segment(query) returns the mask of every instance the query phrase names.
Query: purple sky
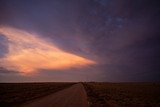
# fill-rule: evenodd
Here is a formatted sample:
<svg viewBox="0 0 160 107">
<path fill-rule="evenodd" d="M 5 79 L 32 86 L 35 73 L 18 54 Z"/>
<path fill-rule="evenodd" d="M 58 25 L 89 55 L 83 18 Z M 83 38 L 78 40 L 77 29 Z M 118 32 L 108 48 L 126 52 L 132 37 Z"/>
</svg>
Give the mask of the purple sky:
<svg viewBox="0 0 160 107">
<path fill-rule="evenodd" d="M 0 3 L 0 70 L 0 82 L 47 81 L 105 81 L 110 82 L 133 81 L 160 81 L 160 19 L 160 2 L 157 0 L 1 0 Z M 40 68 L 35 74 L 27 75 L 23 75 L 17 70 L 11 70 L 6 67 L 3 60 L 10 53 L 8 40 L 9 36 L 5 33 L 2 33 L 2 29 L 7 27 L 16 29 L 16 31 L 20 31 L 38 34 L 38 38 L 53 44 L 57 47 L 65 52 L 84 58 L 87 60 L 95 61 L 97 63 L 78 68 L 74 67 L 64 69 Z M 13 47 L 19 47 L 17 42 Z M 32 46 L 32 50 L 34 42 L 32 42 Z"/>
</svg>

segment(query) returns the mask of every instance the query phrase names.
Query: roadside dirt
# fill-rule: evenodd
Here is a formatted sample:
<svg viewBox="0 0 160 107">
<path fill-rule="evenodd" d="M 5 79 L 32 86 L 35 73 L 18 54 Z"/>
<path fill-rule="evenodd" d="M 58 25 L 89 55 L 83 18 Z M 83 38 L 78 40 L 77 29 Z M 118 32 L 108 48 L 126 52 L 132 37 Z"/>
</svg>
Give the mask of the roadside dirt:
<svg viewBox="0 0 160 107">
<path fill-rule="evenodd" d="M 65 89 L 55 93 L 42 98 L 38 99 L 26 104 L 22 105 L 22 107 L 89 107 L 87 99 L 87 95 L 85 90 L 82 84 L 80 83 L 74 85 L 69 88 Z"/>
</svg>

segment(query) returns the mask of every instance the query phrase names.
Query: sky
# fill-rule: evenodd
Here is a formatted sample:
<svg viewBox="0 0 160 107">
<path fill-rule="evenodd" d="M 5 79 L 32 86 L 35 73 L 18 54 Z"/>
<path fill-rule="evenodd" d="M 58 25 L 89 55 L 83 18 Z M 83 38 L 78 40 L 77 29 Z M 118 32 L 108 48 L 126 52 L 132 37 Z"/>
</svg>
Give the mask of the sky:
<svg viewBox="0 0 160 107">
<path fill-rule="evenodd" d="M 72 82 L 83 81 L 118 82 L 141 82 L 160 81 L 160 19 L 160 2 L 157 0 L 24 0 L 0 0 L 0 82 Z"/>
</svg>

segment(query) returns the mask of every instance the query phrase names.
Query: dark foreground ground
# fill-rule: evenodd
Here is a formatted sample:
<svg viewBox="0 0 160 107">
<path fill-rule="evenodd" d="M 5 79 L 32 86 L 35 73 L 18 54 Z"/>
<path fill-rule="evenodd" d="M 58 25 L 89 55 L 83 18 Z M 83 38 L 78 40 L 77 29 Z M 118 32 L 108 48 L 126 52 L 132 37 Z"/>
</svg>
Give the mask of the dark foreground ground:
<svg viewBox="0 0 160 107">
<path fill-rule="evenodd" d="M 83 83 L 87 92 L 88 96 L 88 98 L 91 107 L 160 107 L 160 83 L 99 83 L 93 82 L 91 83 Z"/>
<path fill-rule="evenodd" d="M 75 83 L 59 83 L 54 82 L 52 83 L 0 83 L 0 107 L 18 107 L 24 103 L 25 103 L 32 100 L 48 95 L 56 92 L 69 87 Z"/>
<path fill-rule="evenodd" d="M 81 101 L 86 102 L 87 98 L 81 96 L 86 92 L 88 97 L 89 106 L 92 107 L 160 107 L 160 83 L 106 83 L 90 82 L 86 82 L 88 83 L 83 83 L 80 85 L 72 85 L 76 83 L 1 83 L 0 86 L 0 107 L 11 107 L 13 106 L 18 107 L 21 105 L 26 104 L 29 102 L 34 102 L 35 100 L 39 102 L 48 102 L 45 106 L 45 107 L 49 107 L 47 105 L 51 103 L 47 101 L 52 101 L 49 96 L 51 96 L 56 99 L 59 98 L 59 99 L 56 104 L 58 103 L 65 106 L 70 102 L 69 105 L 72 103 L 77 104 L 72 101 Z M 73 95 L 72 96 L 74 97 L 67 97 L 69 96 Z M 46 98 L 49 100 L 44 100 Z M 44 99 L 42 100 L 38 100 L 40 99 Z M 79 93 L 82 92 L 82 94 Z M 63 99 L 65 100 L 60 100 Z M 80 100 L 75 100 L 78 99 Z"/>
<path fill-rule="evenodd" d="M 70 87 L 49 95 L 32 101 L 22 105 L 21 107 L 89 107 L 87 99 L 87 95 L 83 85 L 80 83 L 76 83 L 78 84 L 75 84 Z"/>
</svg>

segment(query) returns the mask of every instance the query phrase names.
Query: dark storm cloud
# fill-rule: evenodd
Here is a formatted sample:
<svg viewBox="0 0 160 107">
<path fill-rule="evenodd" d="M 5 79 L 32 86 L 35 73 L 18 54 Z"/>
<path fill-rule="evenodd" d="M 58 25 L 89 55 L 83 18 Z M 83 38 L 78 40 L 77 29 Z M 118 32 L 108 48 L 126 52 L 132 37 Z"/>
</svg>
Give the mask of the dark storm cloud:
<svg viewBox="0 0 160 107">
<path fill-rule="evenodd" d="M 96 60 L 99 64 L 88 69 L 83 69 L 79 71 L 77 69 L 73 70 L 71 69 L 65 72 L 61 71 L 50 72 L 50 70 L 46 71 L 46 75 L 50 74 L 57 78 L 62 76 L 62 78 L 68 78 L 67 80 L 72 80 L 70 78 L 74 77 L 73 82 L 76 78 L 84 78 L 81 80 L 87 80 L 85 75 L 88 75 L 89 81 L 95 80 L 98 81 L 159 81 L 160 73 L 160 56 L 160 30 L 159 32 L 160 24 L 160 2 L 155 0 L 97 0 L 71 0 L 67 1 L 63 0 L 33 1 L 26 1 L 16 0 L 12 1 L 6 0 L 1 2 L 0 10 L 2 14 L 0 16 L 1 19 L 0 22 L 3 25 L 8 25 L 23 29 L 40 33 L 44 37 L 55 43 L 59 47 L 69 52 L 78 54 L 84 57 L 87 57 Z M 39 75 L 44 75 L 45 73 L 41 71 Z M 92 71 L 94 71 L 96 75 L 92 75 Z M 79 74 L 81 71 L 83 75 Z"/>
<path fill-rule="evenodd" d="M 159 57 L 160 44 L 159 43 L 160 40 L 159 35 L 160 35 L 159 30 L 159 24 L 160 12 L 159 3 L 155 1 L 127 1 L 112 1 L 105 7 L 102 5 L 95 4 L 90 6 L 89 11 L 87 11 L 88 5 L 83 12 L 87 15 L 84 15 L 84 21 L 80 19 L 84 23 L 80 23 L 82 28 L 85 26 L 83 30 L 89 35 L 87 40 L 90 40 L 90 48 L 92 52 L 99 56 L 100 56 L 101 62 L 104 62 L 105 64 L 102 69 L 106 70 L 106 74 L 112 74 L 111 77 L 116 77 L 123 81 L 125 76 L 126 80 L 158 80 L 160 75 L 159 70 Z M 91 11 L 94 11 L 94 14 L 90 14 Z"/>
<path fill-rule="evenodd" d="M 12 71 L 5 68 L 4 67 L 0 67 L 0 75 L 9 74 L 18 74 L 18 72 L 16 71 Z"/>
</svg>

